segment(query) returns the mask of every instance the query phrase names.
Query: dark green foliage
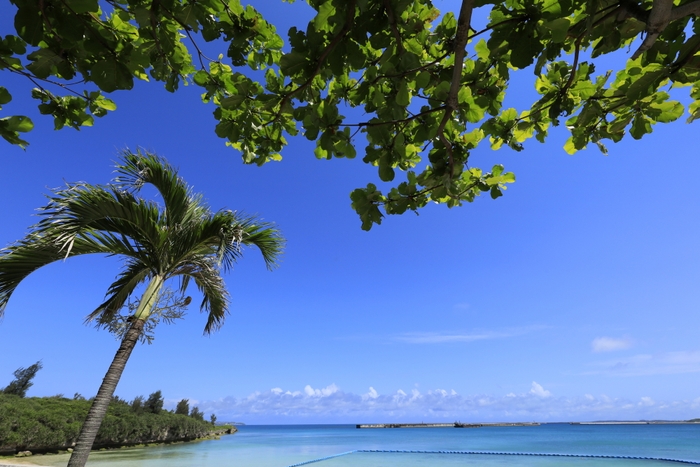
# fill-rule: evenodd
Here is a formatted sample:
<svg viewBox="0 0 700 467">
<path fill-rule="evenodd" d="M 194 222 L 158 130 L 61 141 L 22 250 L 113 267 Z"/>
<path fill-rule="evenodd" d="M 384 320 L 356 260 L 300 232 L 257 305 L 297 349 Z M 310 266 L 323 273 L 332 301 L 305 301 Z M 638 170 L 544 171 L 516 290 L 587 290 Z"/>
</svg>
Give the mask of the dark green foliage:
<svg viewBox="0 0 700 467">
<path fill-rule="evenodd" d="M 4 394 L 16 395 L 20 397 L 25 397 L 27 390 L 33 385 L 32 381 L 38 371 L 43 368 L 40 361 L 39 361 L 25 369 L 21 367 L 14 372 L 15 379 L 6 387 L 1 392 Z"/>
<path fill-rule="evenodd" d="M 131 408 L 134 413 L 140 414 L 144 412 L 145 410 L 144 396 L 138 396 L 134 398 L 134 399 L 131 403 Z"/>
<path fill-rule="evenodd" d="M 191 409 L 190 413 L 190 417 L 200 421 L 204 421 L 204 413 L 200 411 L 200 409 L 196 406 Z"/>
<path fill-rule="evenodd" d="M 0 453 L 14 453 L 21 450 L 30 450 L 34 452 L 53 451 L 70 447 L 75 443 L 91 403 L 86 400 L 74 400 L 62 398 L 23 398 L 13 395 L 0 394 Z M 129 404 L 120 399 L 116 398 L 110 405 L 106 416 L 95 441 L 94 447 L 111 447 L 152 442 L 182 441 L 207 436 L 212 428 L 210 423 L 197 419 L 161 410 L 159 414 L 144 412 L 138 414 L 133 411 L 133 402 Z"/>
<path fill-rule="evenodd" d="M 212 413 L 210 416 L 210 422 L 214 427 L 216 424 L 217 418 L 215 414 Z"/>
<path fill-rule="evenodd" d="M 115 394 L 112 398 L 112 400 L 111 404 L 114 405 L 129 405 L 129 402 L 124 399 L 123 399 L 116 395 Z"/>
<path fill-rule="evenodd" d="M 145 409 L 148 413 L 159 414 L 162 410 L 164 401 L 160 390 L 150 394 L 144 405 Z"/>
<path fill-rule="evenodd" d="M 178 402 L 178 403 L 175 410 L 175 414 L 188 415 L 189 415 L 189 400 L 187 399 L 183 399 Z"/>
</svg>

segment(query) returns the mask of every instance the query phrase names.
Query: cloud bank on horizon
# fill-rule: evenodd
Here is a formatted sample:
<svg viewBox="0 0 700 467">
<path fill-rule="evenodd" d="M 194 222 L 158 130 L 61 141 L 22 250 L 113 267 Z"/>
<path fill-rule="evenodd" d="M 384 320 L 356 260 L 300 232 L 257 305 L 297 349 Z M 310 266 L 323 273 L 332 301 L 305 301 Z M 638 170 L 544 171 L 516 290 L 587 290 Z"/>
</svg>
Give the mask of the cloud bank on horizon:
<svg viewBox="0 0 700 467">
<path fill-rule="evenodd" d="M 558 397 L 538 383 L 533 381 L 528 392 L 518 394 L 510 393 L 504 396 L 484 395 L 461 395 L 453 390 L 436 389 L 420 392 L 417 388 L 407 392 L 400 389 L 390 394 L 381 394 L 371 386 L 365 394 L 357 394 L 343 391 L 333 383 L 322 389 L 307 385 L 303 390 L 292 391 L 276 388 L 261 392 L 255 392 L 244 398 L 228 397 L 213 401 L 190 401 L 207 413 L 216 413 L 219 420 L 241 421 L 250 424 L 336 423 L 437 422 L 471 421 L 476 422 L 501 421 L 576 421 L 612 419 L 687 419 L 689 414 L 700 414 L 700 399 L 666 402 L 658 402 L 649 397 L 643 397 L 636 401 L 586 394 L 580 397 Z"/>
</svg>

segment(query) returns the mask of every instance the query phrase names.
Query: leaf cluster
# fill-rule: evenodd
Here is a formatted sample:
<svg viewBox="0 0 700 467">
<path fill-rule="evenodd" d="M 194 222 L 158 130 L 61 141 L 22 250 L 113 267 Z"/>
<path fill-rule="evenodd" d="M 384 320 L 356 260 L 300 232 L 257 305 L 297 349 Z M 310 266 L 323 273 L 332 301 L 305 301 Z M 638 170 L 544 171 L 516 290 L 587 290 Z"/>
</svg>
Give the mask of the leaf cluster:
<svg viewBox="0 0 700 467">
<path fill-rule="evenodd" d="M 307 26 L 290 28 L 287 44 L 251 6 L 243 7 L 238 0 L 113 0 L 98 4 L 97 0 L 65 0 L 42 10 L 34 0 L 12 0 L 18 8 L 15 23 L 17 34 L 5 37 L 0 48 L 0 67 L 44 84 L 53 79 L 73 90 L 64 80 L 75 79 L 99 89 L 57 98 L 41 85 L 34 93 L 44 113 L 53 114 L 57 127 L 91 125 L 92 120 L 115 106 L 100 93 L 130 88 L 134 78 L 160 80 L 173 92 L 181 81 L 203 87 L 203 101 L 214 105 L 215 133 L 242 154 L 244 163 L 260 164 L 280 160 L 288 138 L 301 134 L 316 143 L 314 154 L 319 159 L 354 158 L 361 153 L 363 162 L 376 168 L 379 181 L 353 191 L 350 197 L 365 230 L 381 222 L 384 215 L 416 211 L 431 202 L 453 207 L 472 201 L 484 192 L 497 199 L 516 177 L 498 164 L 485 171 L 468 163 L 471 154 L 480 144 L 521 150 L 531 137 L 544 143 L 552 126 L 563 124 L 572 134 L 564 148 L 571 154 L 593 143 L 606 153 L 606 141 L 619 142 L 627 133 L 637 140 L 652 131 L 654 124 L 678 120 L 687 109 L 668 92 L 673 85 L 690 87 L 689 122 L 700 117 L 700 2 L 696 0 L 621 1 L 613 0 L 463 0 L 458 11 L 438 11 L 430 0 L 308 0 L 317 13 Z M 539 99 L 523 109 L 504 108 L 503 102 L 516 76 L 533 73 L 532 82 Z M 26 116 L 0 119 L 0 134 L 13 144 L 24 144 L 18 133 L 32 129 Z M 211 60 L 203 53 L 200 42 L 223 41 L 227 52 Z M 487 17 L 485 28 L 477 30 L 473 16 Z M 0 87 L 0 105 L 10 101 L 9 91 Z M 616 60 L 616 69 L 597 70 Z M 630 54 L 638 38 L 643 44 Z M 663 7 L 669 13 L 659 20 Z"/>
</svg>

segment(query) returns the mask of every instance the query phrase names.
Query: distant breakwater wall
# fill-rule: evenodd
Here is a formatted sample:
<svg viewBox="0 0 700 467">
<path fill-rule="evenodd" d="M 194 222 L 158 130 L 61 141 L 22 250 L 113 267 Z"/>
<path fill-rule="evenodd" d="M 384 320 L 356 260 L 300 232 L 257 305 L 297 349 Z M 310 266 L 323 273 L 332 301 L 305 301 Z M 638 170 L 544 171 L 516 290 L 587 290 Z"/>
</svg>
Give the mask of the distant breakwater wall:
<svg viewBox="0 0 700 467">
<path fill-rule="evenodd" d="M 408 423 L 398 424 L 357 424 L 355 428 L 360 429 L 399 428 L 469 428 L 492 427 L 504 427 L 527 426 L 539 426 L 541 423 L 531 422 L 503 423 L 465 423 L 456 422 L 452 423 L 416 423 L 412 424 Z"/>
</svg>

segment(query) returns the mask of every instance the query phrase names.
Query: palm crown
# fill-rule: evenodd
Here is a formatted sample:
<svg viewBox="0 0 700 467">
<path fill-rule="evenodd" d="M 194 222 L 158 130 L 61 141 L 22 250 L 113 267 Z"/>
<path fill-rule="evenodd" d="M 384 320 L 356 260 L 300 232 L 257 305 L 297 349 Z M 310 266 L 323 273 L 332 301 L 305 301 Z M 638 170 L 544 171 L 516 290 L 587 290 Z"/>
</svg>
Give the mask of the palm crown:
<svg viewBox="0 0 700 467">
<path fill-rule="evenodd" d="M 109 186 L 96 186 L 85 183 L 72 183 L 53 192 L 47 205 L 40 210 L 41 219 L 25 238 L 0 251 L 0 316 L 17 285 L 33 271 L 54 261 L 78 255 L 97 253 L 122 256 L 126 261 L 123 269 L 109 288 L 105 300 L 86 319 L 102 324 L 110 322 L 137 286 L 147 281 L 149 285 L 137 313 L 138 318 L 146 319 L 163 283 L 174 277 L 180 277 L 180 289 L 184 291 L 192 279 L 203 295 L 201 309 L 209 314 L 204 333 L 208 333 L 220 326 L 228 311 L 229 297 L 220 273 L 230 269 L 240 257 L 244 245 L 256 246 L 260 250 L 268 268 L 274 267 L 284 243 L 280 233 L 270 224 L 230 211 L 212 212 L 200 196 L 195 194 L 168 163 L 155 154 L 124 152 L 117 168 L 118 175 Z M 151 184 L 162 197 L 163 205 L 136 196 L 145 184 Z"/>
</svg>

